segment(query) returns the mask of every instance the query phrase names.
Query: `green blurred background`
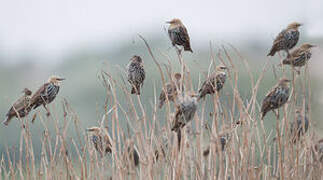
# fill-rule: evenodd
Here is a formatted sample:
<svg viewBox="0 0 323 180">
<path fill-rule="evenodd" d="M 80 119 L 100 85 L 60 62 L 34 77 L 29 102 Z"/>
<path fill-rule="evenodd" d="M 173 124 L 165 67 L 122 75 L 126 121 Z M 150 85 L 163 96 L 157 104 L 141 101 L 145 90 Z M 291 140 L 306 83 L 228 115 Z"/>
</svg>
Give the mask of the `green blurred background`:
<svg viewBox="0 0 323 180">
<path fill-rule="evenodd" d="M 193 54 L 185 52 L 183 56 L 190 70 L 195 91 L 199 86 L 199 78 L 203 81 L 211 60 L 209 43 L 212 42 L 214 53 L 222 52 L 222 45 L 228 49 L 232 58 L 239 69 L 239 81 L 238 85 L 242 99 L 250 98 L 251 93 L 248 75 L 240 58 L 229 49 L 231 45 L 238 49 L 243 57 L 247 60 L 255 77 L 259 75 L 266 61 L 270 61 L 258 93 L 258 101 L 262 100 L 265 94 L 277 81 L 273 75 L 272 66 L 276 66 L 280 60 L 278 56 L 271 58 L 266 57 L 275 36 L 289 23 L 293 21 L 299 21 L 303 23 L 299 45 L 304 42 L 310 42 L 320 47 L 313 49 L 313 55 L 309 65 L 312 87 L 312 117 L 314 130 L 322 136 L 323 124 L 320 118 L 323 114 L 321 110 L 323 101 L 322 68 L 323 46 L 321 2 L 314 0 L 310 1 L 306 4 L 292 1 L 274 1 L 270 4 L 266 1 L 250 1 L 238 4 L 234 8 L 229 4 L 238 2 L 207 1 L 203 4 L 197 4 L 193 1 L 181 1 L 170 7 L 171 0 L 153 3 L 147 1 L 132 3 L 127 2 L 127 7 L 123 7 L 123 2 L 110 3 L 102 1 L 97 1 L 90 3 L 83 1 L 71 1 L 67 3 L 59 1 L 46 4 L 40 1 L 34 0 L 29 4 L 21 2 L 5 2 L 0 5 L 0 18 L 2 22 L 0 26 L 0 114 L 3 120 L 13 101 L 20 97 L 23 88 L 28 87 L 34 92 L 47 80 L 49 76 L 55 74 L 66 78 L 57 99 L 48 107 L 55 111 L 60 123 L 59 128 L 63 127 L 62 101 L 64 97 L 70 104 L 79 118 L 81 128 L 97 125 L 105 111 L 105 104 L 106 92 L 99 78 L 101 71 L 111 72 L 121 84 L 124 76 L 123 68 L 128 64 L 130 58 L 135 54 L 142 56 L 147 74 L 143 90 L 142 100 L 147 113 L 151 118 L 154 90 L 160 95 L 161 79 L 157 68 L 142 41 L 138 38 L 137 33 L 143 35 L 149 43 L 160 64 L 168 64 L 168 59 L 162 54 L 167 54 L 171 59 L 173 71 L 179 71 L 179 66 L 176 54 L 167 37 L 165 21 L 175 17 L 180 17 L 188 29 L 192 42 Z M 0 153 L 4 153 L 7 147 L 18 147 L 21 132 L 19 122 L 14 118 L 8 127 L 0 126 Z M 44 128 L 38 117 L 34 124 L 30 125 L 35 151 L 40 151 L 40 141 Z M 232 98 L 232 88 L 228 82 L 221 93 L 221 101 L 225 107 L 229 106 L 228 99 Z M 130 111 L 123 93 L 119 91 L 119 101 L 126 111 Z M 271 112 L 264 124 L 270 129 L 273 125 L 273 116 Z M 157 112 L 160 121 L 165 121 L 164 109 Z M 207 101 L 207 113 L 212 110 L 212 104 L 208 96 Z M 54 121 L 45 118 L 44 122 L 54 128 Z M 75 137 L 75 130 L 71 127 L 69 131 L 69 137 Z M 121 115 L 121 123 L 125 128 L 125 118 Z M 39 108 L 40 113 L 45 116 L 44 108 Z M 271 14 L 273 9 L 277 9 L 277 13 Z M 281 3 L 279 7 L 274 4 Z M 222 16 L 227 13 L 231 15 Z"/>
</svg>

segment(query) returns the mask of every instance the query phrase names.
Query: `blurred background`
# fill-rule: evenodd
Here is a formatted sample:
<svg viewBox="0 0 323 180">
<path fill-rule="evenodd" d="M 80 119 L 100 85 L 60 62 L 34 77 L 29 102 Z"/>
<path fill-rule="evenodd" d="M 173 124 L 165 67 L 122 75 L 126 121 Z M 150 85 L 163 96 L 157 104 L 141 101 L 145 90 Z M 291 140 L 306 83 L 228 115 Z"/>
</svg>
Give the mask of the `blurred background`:
<svg viewBox="0 0 323 180">
<path fill-rule="evenodd" d="M 184 53 L 184 59 L 192 70 L 194 78 L 194 89 L 198 88 L 198 78 L 204 79 L 204 73 L 208 71 L 208 66 L 210 62 L 210 41 L 214 47 L 214 52 L 218 52 L 222 45 L 227 47 L 231 45 L 237 48 L 250 65 L 255 75 L 259 74 L 266 61 L 270 61 L 272 65 L 278 64 L 280 60 L 278 55 L 272 58 L 266 56 L 276 35 L 291 22 L 296 21 L 305 24 L 300 29 L 301 33 L 299 45 L 304 42 L 310 42 L 320 47 L 313 49 L 313 56 L 309 63 L 309 67 L 312 81 L 312 98 L 313 123 L 317 132 L 322 132 L 323 128 L 322 116 L 323 92 L 322 86 L 323 74 L 322 50 L 323 44 L 323 0 L 310 0 L 306 1 L 296 0 L 259 0 L 239 1 L 229 0 L 225 1 L 213 0 L 205 1 L 181 0 L 176 2 L 172 0 L 154 1 L 144 0 L 140 1 L 74 0 L 57 0 L 53 1 L 43 0 L 13 0 L 0 2 L 0 112 L 0 116 L 4 121 L 7 112 L 13 101 L 20 97 L 22 89 L 27 87 L 35 91 L 53 74 L 61 76 L 67 79 L 63 84 L 60 92 L 55 102 L 50 105 L 50 109 L 61 109 L 62 101 L 65 97 L 79 117 L 81 128 L 97 125 L 105 111 L 104 106 L 106 94 L 101 82 L 98 78 L 102 70 L 110 72 L 120 78 L 123 73 L 121 69 L 125 67 L 132 56 L 136 54 L 143 57 L 147 73 L 147 77 L 143 90 L 145 96 L 141 97 L 148 112 L 152 110 L 154 86 L 159 94 L 161 85 L 158 71 L 142 41 L 138 37 L 138 33 L 144 36 L 150 44 L 160 63 L 167 63 L 167 58 L 161 54 L 168 54 L 173 60 L 174 70 L 180 70 L 175 52 L 168 38 L 166 21 L 176 17 L 181 19 L 188 29 L 191 39 L 193 54 Z M 19 144 L 20 132 L 20 123 L 14 118 L 8 127 L 0 126 L 0 152 L 3 153 L 6 147 L 11 147 Z M 268 70 L 258 95 L 258 101 L 262 100 L 265 94 L 276 82 L 272 70 Z M 242 97 L 247 98 L 250 94 L 250 86 L 246 72 L 242 70 L 240 74 L 239 85 Z M 44 130 L 41 121 L 37 119 L 31 127 L 33 137 L 40 136 Z M 62 113 L 58 113 L 59 122 L 63 122 Z M 123 98 L 121 93 L 119 101 L 124 105 Z M 266 123 L 268 127 L 272 126 L 269 119 Z M 39 108 L 42 115 L 46 114 L 43 109 Z M 234 56 L 238 63 L 239 58 Z M 38 140 L 34 140 L 37 146 Z"/>
</svg>

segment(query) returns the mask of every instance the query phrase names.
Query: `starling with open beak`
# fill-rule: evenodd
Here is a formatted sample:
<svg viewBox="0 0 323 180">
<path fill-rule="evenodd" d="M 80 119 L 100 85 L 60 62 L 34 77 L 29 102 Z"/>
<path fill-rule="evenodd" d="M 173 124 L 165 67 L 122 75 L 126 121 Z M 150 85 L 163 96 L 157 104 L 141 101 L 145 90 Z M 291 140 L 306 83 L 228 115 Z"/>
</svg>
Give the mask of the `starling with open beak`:
<svg viewBox="0 0 323 180">
<path fill-rule="evenodd" d="M 45 108 L 47 112 L 47 116 L 51 115 L 47 107 L 47 104 L 50 104 L 56 97 L 60 89 L 60 83 L 66 79 L 55 76 L 51 76 L 48 81 L 48 82 L 41 86 L 36 93 L 35 92 L 31 99 L 31 106 L 34 110 L 35 109 L 41 105 Z"/>
<path fill-rule="evenodd" d="M 131 85 L 132 87 L 131 94 L 135 94 L 140 95 L 140 90 L 142 86 L 145 79 L 145 71 L 143 66 L 143 62 L 140 56 L 134 56 L 130 59 L 130 63 L 127 66 L 127 75 L 128 81 Z"/>
<path fill-rule="evenodd" d="M 274 41 L 271 49 L 267 56 L 274 56 L 276 52 L 278 52 L 284 49 L 289 57 L 289 50 L 293 48 L 297 43 L 298 42 L 300 33 L 299 33 L 298 29 L 302 24 L 295 22 L 290 24 L 289 24 L 286 29 L 282 30 L 275 39 Z"/>
<path fill-rule="evenodd" d="M 216 67 L 216 72 L 212 73 L 202 85 L 200 89 L 199 90 L 199 99 L 203 98 L 204 97 L 208 94 L 214 94 L 216 90 L 218 93 L 223 87 L 226 80 L 226 74 L 225 69 L 226 71 L 227 67 L 222 65 L 220 65 Z"/>
<path fill-rule="evenodd" d="M 184 48 L 184 51 L 188 51 L 193 52 L 191 48 L 190 42 L 190 38 L 187 31 L 186 27 L 183 24 L 180 19 L 176 19 L 176 18 L 172 20 L 167 22 L 167 23 L 171 24 L 170 25 L 168 29 L 168 33 L 171 40 L 173 46 L 177 46 L 176 45 L 185 47 Z"/>
<path fill-rule="evenodd" d="M 308 43 L 305 43 L 300 46 L 300 47 L 296 49 L 291 52 L 290 57 L 288 57 L 285 59 L 284 59 L 282 63 L 285 64 L 290 65 L 296 67 L 300 67 L 304 66 L 311 57 L 312 53 L 311 52 L 311 48 L 316 46 Z"/>
<path fill-rule="evenodd" d="M 100 127 L 89 127 L 91 128 L 87 128 L 87 132 L 89 132 L 91 142 L 93 143 L 94 147 L 102 156 L 108 153 L 110 153 L 112 152 L 111 148 L 112 146 L 107 133 L 108 133 L 108 129 L 106 126 L 105 129 L 101 129 Z"/>
<path fill-rule="evenodd" d="M 285 78 L 281 78 L 279 81 L 266 96 L 262 103 L 261 112 L 262 114 L 261 119 L 263 119 L 267 113 L 267 112 L 272 111 L 279 108 L 285 104 L 288 101 L 289 97 L 289 86 L 290 80 L 289 80 Z"/>
<path fill-rule="evenodd" d="M 7 126 L 13 117 L 22 118 L 26 116 L 27 116 L 31 109 L 30 106 L 30 101 L 32 93 L 33 92 L 28 89 L 29 88 L 25 88 L 23 91 L 24 95 L 14 102 L 9 111 L 7 112 L 5 121 L 2 123 Z"/>
<path fill-rule="evenodd" d="M 181 74 L 179 73 L 175 73 L 174 78 L 175 78 L 174 82 L 173 80 L 165 85 L 165 90 L 164 87 L 160 94 L 159 99 L 159 108 L 163 108 L 162 107 L 168 97 L 168 100 L 174 102 L 175 98 L 176 97 L 178 92 L 177 92 L 181 85 Z M 183 86 L 181 90 L 183 91 Z"/>
</svg>

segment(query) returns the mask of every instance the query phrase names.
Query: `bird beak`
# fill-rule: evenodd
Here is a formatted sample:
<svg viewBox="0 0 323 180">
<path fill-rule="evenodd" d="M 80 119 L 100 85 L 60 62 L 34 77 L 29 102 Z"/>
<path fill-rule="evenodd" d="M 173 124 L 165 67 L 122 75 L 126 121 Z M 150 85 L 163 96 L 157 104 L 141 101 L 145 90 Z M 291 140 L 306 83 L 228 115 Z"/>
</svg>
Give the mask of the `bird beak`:
<svg viewBox="0 0 323 180">
<path fill-rule="evenodd" d="M 58 81 L 64 81 L 66 79 L 64 78 L 57 78 Z"/>
<path fill-rule="evenodd" d="M 316 45 L 311 45 L 311 47 L 319 47 Z"/>
<path fill-rule="evenodd" d="M 171 21 L 166 21 L 167 24 L 171 24 Z"/>
</svg>

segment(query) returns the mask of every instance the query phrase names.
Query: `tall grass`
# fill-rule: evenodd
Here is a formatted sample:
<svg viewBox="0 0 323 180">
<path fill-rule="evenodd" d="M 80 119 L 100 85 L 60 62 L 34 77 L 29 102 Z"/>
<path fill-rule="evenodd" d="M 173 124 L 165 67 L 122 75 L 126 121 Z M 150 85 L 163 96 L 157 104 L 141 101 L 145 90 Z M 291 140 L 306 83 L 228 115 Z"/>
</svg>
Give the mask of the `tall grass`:
<svg viewBox="0 0 323 180">
<path fill-rule="evenodd" d="M 151 104 L 143 104 L 142 97 L 146 95 L 137 96 L 129 94 L 129 87 L 126 82 L 115 77 L 107 71 L 102 71 L 99 77 L 105 88 L 106 95 L 104 116 L 94 126 L 99 126 L 103 129 L 110 123 L 108 135 L 112 145 L 112 153 L 105 156 L 96 151 L 85 130 L 80 128 L 80 120 L 70 104 L 65 99 L 59 107 L 63 109 L 62 114 L 52 106 L 52 117 L 45 117 L 42 113 L 37 114 L 43 126 L 43 134 L 38 138 L 31 139 L 30 118 L 20 119 L 22 124 L 20 131 L 20 141 L 17 148 L 8 148 L 6 154 L 2 154 L 0 172 L 3 179 L 125 179 L 129 178 L 134 179 L 321 179 L 323 166 L 317 158 L 318 154 L 314 148 L 317 138 L 310 125 L 308 132 L 295 143 L 291 142 L 290 122 L 294 120 L 294 114 L 295 108 L 301 106 L 304 114 L 307 106 L 309 120 L 311 125 L 311 87 L 308 68 L 299 76 L 294 73 L 288 68 L 284 67 L 280 75 L 290 76 L 293 81 L 291 88 L 291 96 L 289 102 L 279 110 L 279 115 L 274 119 L 265 118 L 264 121 L 275 120 L 275 128 L 265 127 L 264 122 L 260 120 L 260 101 L 265 95 L 257 93 L 266 72 L 271 70 L 270 64 L 267 60 L 259 74 L 254 75 L 246 59 L 240 55 L 239 51 L 231 46 L 227 48 L 223 47 L 217 54 L 210 43 L 210 60 L 209 72 L 199 78 L 199 85 L 214 68 L 216 64 L 221 63 L 229 67 L 226 91 L 231 91 L 232 96 L 227 96 L 228 92 L 220 92 L 211 96 L 212 104 L 200 99 L 198 111 L 193 121 L 186 125 L 183 130 L 180 151 L 175 133 L 170 130 L 174 109 L 173 105 L 167 101 L 163 116 L 160 115 L 158 107 L 158 97 L 160 90 L 153 87 L 154 96 L 150 98 Z M 179 51 L 174 59 L 165 54 L 161 54 L 168 60 L 169 64 L 164 66 L 160 64 L 146 40 L 140 36 L 146 47 L 160 74 L 160 82 L 164 86 L 167 80 L 172 78 L 173 68 L 170 64 L 178 64 L 184 77 L 183 83 L 186 91 L 193 91 L 194 87 L 189 67 Z M 251 91 L 248 99 L 243 98 L 239 91 L 239 72 L 242 68 L 236 66 L 235 61 L 240 61 L 248 75 Z M 128 152 L 124 150 L 133 146 L 138 151 L 140 158 L 140 165 L 135 168 L 131 158 L 126 158 Z M 41 153 L 35 153 L 32 146 L 36 143 L 41 145 Z M 121 93 L 127 101 L 125 106 L 117 97 Z M 73 139 L 68 135 L 71 128 L 75 129 L 76 135 Z M 225 138 L 225 146 L 222 152 L 221 138 Z M 206 106 L 212 106 L 212 113 L 207 113 Z M 55 128 L 54 134 L 50 134 L 49 128 Z M 147 107 L 152 108 L 152 113 L 147 113 Z M 127 127 L 122 126 L 122 120 L 126 121 Z M 18 150 L 19 156 L 15 156 Z"/>
</svg>

